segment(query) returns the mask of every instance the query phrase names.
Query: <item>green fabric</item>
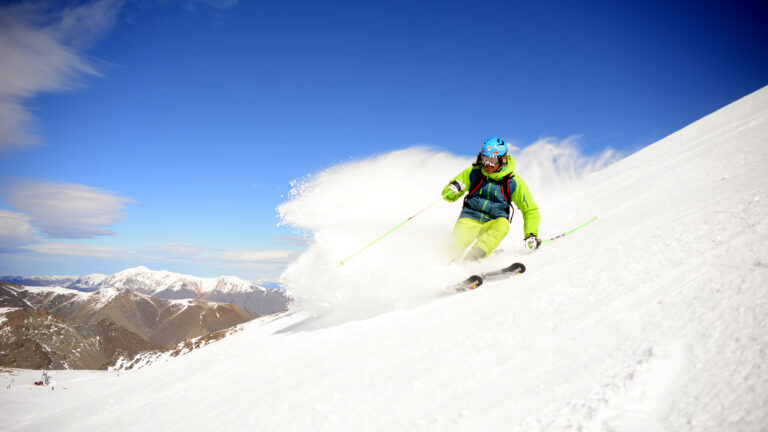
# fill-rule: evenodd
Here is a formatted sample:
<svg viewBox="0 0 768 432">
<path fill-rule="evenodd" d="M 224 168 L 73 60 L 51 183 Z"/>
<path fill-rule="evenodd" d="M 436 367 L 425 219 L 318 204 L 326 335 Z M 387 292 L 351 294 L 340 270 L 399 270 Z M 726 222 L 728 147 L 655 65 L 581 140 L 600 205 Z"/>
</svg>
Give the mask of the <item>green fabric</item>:
<svg viewBox="0 0 768 432">
<path fill-rule="evenodd" d="M 455 255 L 458 257 L 477 239 L 475 246 L 479 247 L 486 252 L 486 256 L 492 252 L 498 246 L 508 233 L 509 229 L 509 220 L 502 218 L 495 219 L 484 223 L 468 218 L 459 218 L 455 224 L 452 236 L 452 247 Z"/>
<path fill-rule="evenodd" d="M 538 236 L 538 230 L 540 222 L 540 213 L 531 193 L 526 184 L 519 176 L 515 175 L 514 179 L 518 185 L 515 190 L 511 195 L 511 200 L 523 215 L 524 223 L 523 232 L 524 230 L 524 237 L 531 235 Z"/>
<path fill-rule="evenodd" d="M 479 169 L 485 177 L 497 181 L 512 173 L 515 167 L 515 162 L 511 156 L 507 155 L 507 161 L 504 167 L 499 172 L 493 173 L 487 173 L 484 168 L 480 168 L 474 165 L 464 170 L 451 181 L 458 181 L 463 186 L 461 192 L 457 194 L 451 193 L 449 188 L 450 182 L 444 189 L 442 194 L 447 201 L 454 202 L 464 194 L 471 185 L 470 173 L 474 170 Z"/>
<path fill-rule="evenodd" d="M 524 221 L 523 234 L 523 239 L 531 234 L 538 236 L 538 230 L 540 222 L 540 214 L 536 203 L 526 183 L 516 173 L 513 178 L 515 184 L 510 186 L 515 188 L 511 195 L 511 202 L 519 209 L 523 216 Z M 492 173 L 487 173 L 484 168 L 480 168 L 476 166 L 469 167 L 457 175 L 452 181 L 457 181 L 463 185 L 461 192 L 457 194 L 451 193 L 447 184 L 443 191 L 443 196 L 446 201 L 454 202 L 467 192 L 471 185 L 470 174 L 473 170 L 480 170 L 485 177 L 496 181 L 500 180 L 507 175 L 513 173 L 515 166 L 515 160 L 509 155 L 507 155 L 507 162 L 500 172 Z"/>
</svg>

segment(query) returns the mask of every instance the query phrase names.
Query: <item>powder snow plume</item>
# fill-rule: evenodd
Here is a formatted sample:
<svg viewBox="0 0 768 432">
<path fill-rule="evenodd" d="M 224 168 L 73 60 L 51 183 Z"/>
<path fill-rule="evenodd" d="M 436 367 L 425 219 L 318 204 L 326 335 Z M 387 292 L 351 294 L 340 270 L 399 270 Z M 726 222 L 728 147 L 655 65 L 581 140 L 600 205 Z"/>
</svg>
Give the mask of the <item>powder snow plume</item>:
<svg viewBox="0 0 768 432">
<path fill-rule="evenodd" d="M 474 156 L 459 156 L 423 147 L 414 147 L 335 166 L 297 182 L 288 201 L 278 208 L 282 224 L 292 226 L 312 239 L 310 246 L 281 276 L 295 301 L 295 307 L 320 316 L 333 315 L 333 322 L 344 322 L 418 304 L 439 294 L 443 287 L 466 277 L 469 272 L 500 265 L 507 253 L 522 254 L 522 217 L 516 216 L 509 234 L 499 248 L 505 251 L 500 259 L 489 259 L 474 266 L 464 267 L 449 264 L 447 248 L 451 232 L 461 208 L 461 201 L 449 203 L 439 199 L 443 187 L 455 176 L 474 162 Z M 609 152 L 595 158 L 582 156 L 569 140 L 542 139 L 520 151 L 513 149 L 511 153 L 516 160 L 516 173 L 527 181 L 546 221 L 547 209 L 562 192 L 575 185 L 579 179 L 613 161 Z M 426 210 L 344 264 L 339 263 L 425 207 Z"/>
</svg>

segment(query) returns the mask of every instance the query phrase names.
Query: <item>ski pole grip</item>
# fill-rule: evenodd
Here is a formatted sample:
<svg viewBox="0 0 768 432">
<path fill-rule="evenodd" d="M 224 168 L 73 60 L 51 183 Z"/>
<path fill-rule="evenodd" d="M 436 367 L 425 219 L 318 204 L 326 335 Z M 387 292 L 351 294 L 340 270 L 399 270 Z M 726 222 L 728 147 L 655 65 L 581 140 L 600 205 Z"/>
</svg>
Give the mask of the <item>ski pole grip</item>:
<svg viewBox="0 0 768 432">
<path fill-rule="evenodd" d="M 449 188 L 453 189 L 456 193 L 460 193 L 463 189 L 463 185 L 459 182 L 456 180 L 452 181 L 454 182 L 449 183 Z"/>
</svg>

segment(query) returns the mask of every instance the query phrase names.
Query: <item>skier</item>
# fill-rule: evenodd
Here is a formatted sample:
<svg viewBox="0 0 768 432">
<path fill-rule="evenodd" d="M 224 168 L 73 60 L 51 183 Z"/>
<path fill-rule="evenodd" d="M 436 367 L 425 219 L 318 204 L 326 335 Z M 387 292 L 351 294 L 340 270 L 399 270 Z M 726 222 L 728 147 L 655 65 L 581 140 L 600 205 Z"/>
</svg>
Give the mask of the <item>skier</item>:
<svg viewBox="0 0 768 432">
<path fill-rule="evenodd" d="M 453 202 L 466 193 L 462 210 L 453 230 L 451 246 L 453 258 L 458 260 L 468 247 L 475 242 L 464 258 L 467 262 L 486 258 L 501 242 L 507 234 L 514 210 L 512 203 L 522 212 L 524 220 L 524 239 L 526 247 L 531 250 L 537 249 L 541 244 L 538 234 L 540 216 L 538 208 L 527 186 L 521 178 L 514 173 L 515 164 L 513 158 L 507 154 L 508 146 L 502 138 L 494 137 L 485 141 L 475 163 L 455 177 L 443 190 L 443 199 Z"/>
</svg>

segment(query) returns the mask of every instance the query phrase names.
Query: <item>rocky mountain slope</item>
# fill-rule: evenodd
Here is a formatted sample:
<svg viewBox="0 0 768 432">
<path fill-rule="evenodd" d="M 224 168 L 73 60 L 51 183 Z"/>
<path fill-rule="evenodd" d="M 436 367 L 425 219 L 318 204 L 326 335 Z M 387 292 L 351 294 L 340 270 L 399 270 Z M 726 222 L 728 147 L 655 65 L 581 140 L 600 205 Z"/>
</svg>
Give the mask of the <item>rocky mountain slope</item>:
<svg viewBox="0 0 768 432">
<path fill-rule="evenodd" d="M 105 318 L 94 324 L 86 325 L 74 325 L 59 317 L 44 310 L 16 308 L 3 313 L 4 320 L 0 326 L 0 365 L 10 367 L 30 369 L 104 369 L 124 357 L 133 357 L 144 352 L 163 349 L 160 345 L 152 343 Z"/>
<path fill-rule="evenodd" d="M 130 357 L 142 352 L 172 347 L 188 339 L 207 335 L 262 316 L 236 305 L 199 300 L 167 300 L 128 290 L 103 288 L 91 293 L 84 293 L 63 288 L 27 287 L 0 281 L 0 365 L 27 368 L 64 368 L 85 369 L 104 368 L 120 357 Z"/>
</svg>

